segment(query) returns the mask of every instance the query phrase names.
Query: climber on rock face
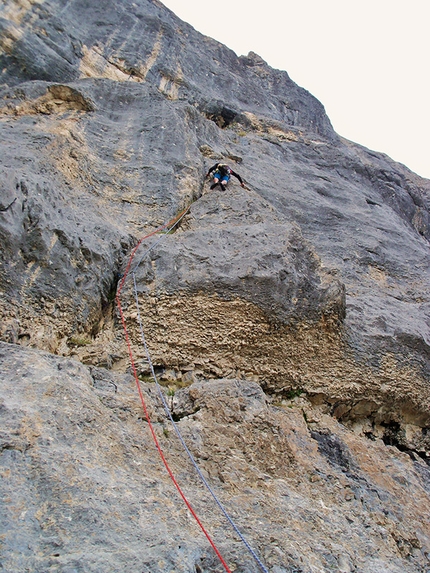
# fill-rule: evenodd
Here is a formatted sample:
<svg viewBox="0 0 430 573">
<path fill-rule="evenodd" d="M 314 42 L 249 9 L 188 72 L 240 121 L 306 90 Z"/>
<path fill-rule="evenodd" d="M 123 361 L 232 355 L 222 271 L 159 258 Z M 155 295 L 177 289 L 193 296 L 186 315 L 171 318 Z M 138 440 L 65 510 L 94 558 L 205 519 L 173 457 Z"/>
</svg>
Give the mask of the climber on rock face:
<svg viewBox="0 0 430 573">
<path fill-rule="evenodd" d="M 227 164 L 217 163 L 209 169 L 205 177 L 209 177 L 212 172 L 214 172 L 213 177 L 213 182 L 210 188 L 211 190 L 215 188 L 218 183 L 224 192 L 226 187 L 231 175 L 232 175 L 238 179 L 242 187 L 245 188 L 245 185 L 240 175 L 234 172 Z"/>
</svg>

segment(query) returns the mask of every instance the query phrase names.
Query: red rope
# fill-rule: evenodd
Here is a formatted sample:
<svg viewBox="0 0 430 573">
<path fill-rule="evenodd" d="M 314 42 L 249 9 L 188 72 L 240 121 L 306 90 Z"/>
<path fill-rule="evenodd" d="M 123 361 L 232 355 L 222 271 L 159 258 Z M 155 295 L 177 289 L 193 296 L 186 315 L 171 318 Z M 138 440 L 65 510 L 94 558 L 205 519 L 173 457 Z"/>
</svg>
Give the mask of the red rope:
<svg viewBox="0 0 430 573">
<path fill-rule="evenodd" d="M 122 279 L 117 290 L 117 296 L 119 296 L 123 287 L 127 277 L 134 257 L 137 250 L 143 241 L 149 238 L 159 232 L 176 223 L 190 208 L 189 206 L 179 213 L 176 217 L 171 220 L 140 239 L 135 247 L 132 252 L 130 257 Z"/>
<path fill-rule="evenodd" d="M 132 261 L 138 248 L 143 241 L 158 232 L 175 223 L 189 209 L 187 208 L 172 220 L 139 240 L 130 257 L 122 280 L 119 286 L 116 297 L 116 301 L 120 316 L 128 349 L 130 361 L 134 378 L 142 406 L 154 443 L 164 465 L 173 483 L 187 507 L 212 547 L 227 573 L 231 573 L 231 571 L 208 533 L 189 502 L 178 483 L 165 457 L 158 440 L 149 415 L 138 376 L 133 355 L 125 318 L 119 296 L 123 287 L 131 266 Z"/>
</svg>

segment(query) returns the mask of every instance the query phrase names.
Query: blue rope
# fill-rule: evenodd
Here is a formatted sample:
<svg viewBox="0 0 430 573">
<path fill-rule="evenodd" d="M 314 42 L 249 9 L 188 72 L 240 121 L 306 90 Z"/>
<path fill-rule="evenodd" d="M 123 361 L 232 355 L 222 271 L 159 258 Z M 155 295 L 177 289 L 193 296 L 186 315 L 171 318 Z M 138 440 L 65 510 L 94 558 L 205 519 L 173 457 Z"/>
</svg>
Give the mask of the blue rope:
<svg viewBox="0 0 430 573">
<path fill-rule="evenodd" d="M 203 483 L 226 518 L 234 530 L 264 573 L 269 573 L 268 569 L 264 565 L 242 534 L 232 519 L 229 515 L 202 473 L 184 440 L 176 423 L 173 418 L 167 403 L 163 392 L 156 375 L 147 345 L 143 329 L 139 305 L 135 271 L 144 258 L 149 252 L 153 248 L 165 237 L 163 236 L 146 251 L 144 256 L 142 256 L 132 273 L 133 278 L 134 294 L 137 310 L 137 315 L 142 341 L 152 376 L 156 384 L 157 390 L 162 402 L 164 408 L 184 449 Z"/>
</svg>

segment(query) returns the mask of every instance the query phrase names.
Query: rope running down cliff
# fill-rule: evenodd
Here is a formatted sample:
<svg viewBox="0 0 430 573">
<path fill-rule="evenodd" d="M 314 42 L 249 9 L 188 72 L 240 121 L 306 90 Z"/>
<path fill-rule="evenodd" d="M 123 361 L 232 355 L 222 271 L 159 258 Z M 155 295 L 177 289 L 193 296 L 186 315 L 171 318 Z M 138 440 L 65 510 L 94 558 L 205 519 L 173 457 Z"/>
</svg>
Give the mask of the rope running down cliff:
<svg viewBox="0 0 430 573">
<path fill-rule="evenodd" d="M 140 245 L 149 238 L 162 231 L 168 229 L 165 233 L 146 250 L 135 265 L 131 273 L 133 280 L 133 288 L 142 343 L 144 348 L 150 370 L 165 411 L 183 447 L 201 480 L 213 498 L 215 502 L 231 526 L 260 568 L 263 573 L 269 573 L 267 569 L 242 534 L 226 510 L 205 478 L 185 442 L 167 404 L 164 394 L 156 376 L 144 334 L 139 305 L 135 272 L 143 260 L 155 246 L 159 244 L 169 232 L 177 226 L 189 210 L 189 206 L 173 219 L 139 240 L 130 257 L 122 279 L 117 290 L 116 301 L 123 327 L 134 378 L 147 422 L 150 429 L 155 446 L 171 479 L 183 500 L 214 550 L 227 573 L 231 573 L 225 561 L 185 496 L 175 478 L 166 460 L 157 438 L 148 413 L 137 372 L 132 352 L 130 340 L 120 300 L 120 295 L 129 274 L 133 260 Z"/>
</svg>

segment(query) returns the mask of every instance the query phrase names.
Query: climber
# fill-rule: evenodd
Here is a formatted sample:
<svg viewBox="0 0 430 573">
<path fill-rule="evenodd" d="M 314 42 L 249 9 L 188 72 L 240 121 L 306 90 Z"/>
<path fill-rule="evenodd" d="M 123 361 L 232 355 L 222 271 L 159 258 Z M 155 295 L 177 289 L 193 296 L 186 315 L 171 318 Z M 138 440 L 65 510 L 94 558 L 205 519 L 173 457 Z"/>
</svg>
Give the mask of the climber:
<svg viewBox="0 0 430 573">
<path fill-rule="evenodd" d="M 242 187 L 245 188 L 245 185 L 240 175 L 234 172 L 227 164 L 217 163 L 210 168 L 206 175 L 207 179 L 214 170 L 213 178 L 213 182 L 210 188 L 211 190 L 215 188 L 217 184 L 220 184 L 221 189 L 225 192 L 226 187 L 231 175 L 232 175 L 238 179 Z"/>
</svg>

